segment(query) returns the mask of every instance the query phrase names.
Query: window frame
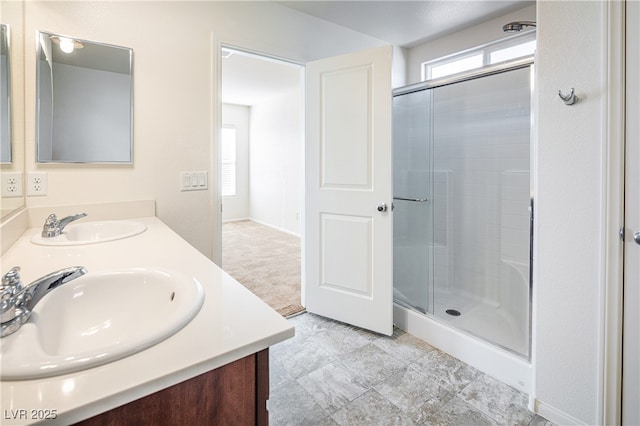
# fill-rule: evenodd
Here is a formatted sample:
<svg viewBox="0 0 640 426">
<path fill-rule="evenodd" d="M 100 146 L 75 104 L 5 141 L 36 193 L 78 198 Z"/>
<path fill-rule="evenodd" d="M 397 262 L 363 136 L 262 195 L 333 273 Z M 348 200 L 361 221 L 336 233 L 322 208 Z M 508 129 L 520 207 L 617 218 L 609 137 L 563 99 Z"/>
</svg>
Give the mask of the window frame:
<svg viewBox="0 0 640 426">
<path fill-rule="evenodd" d="M 422 62 L 421 65 L 421 81 L 425 81 L 436 80 L 440 78 L 448 78 L 455 75 L 465 73 L 474 70 L 479 70 L 485 67 L 503 62 L 509 61 L 530 55 L 517 56 L 496 62 L 491 62 L 491 54 L 498 51 L 519 45 L 531 42 L 536 40 L 536 29 L 525 31 L 518 34 L 468 49 L 448 55 Z M 482 54 L 482 67 L 471 68 L 433 78 L 431 77 L 433 69 L 442 66 Z M 533 52 L 535 55 L 535 47 Z"/>
</svg>

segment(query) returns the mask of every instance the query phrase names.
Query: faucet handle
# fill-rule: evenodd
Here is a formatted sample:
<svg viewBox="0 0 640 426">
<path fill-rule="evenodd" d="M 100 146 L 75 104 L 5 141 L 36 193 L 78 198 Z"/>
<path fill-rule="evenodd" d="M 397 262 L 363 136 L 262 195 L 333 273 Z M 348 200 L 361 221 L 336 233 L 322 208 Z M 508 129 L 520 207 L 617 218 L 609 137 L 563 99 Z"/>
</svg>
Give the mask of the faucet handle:
<svg viewBox="0 0 640 426">
<path fill-rule="evenodd" d="M 21 284 L 20 273 L 19 275 L 20 267 L 15 265 L 11 270 L 2 276 L 2 287 L 16 286 Z"/>
<path fill-rule="evenodd" d="M 56 225 L 59 221 L 57 218 L 56 214 L 53 213 L 49 215 L 45 221 L 45 224 L 48 225 Z"/>
<path fill-rule="evenodd" d="M 60 231 L 60 222 L 55 214 L 50 214 L 45 221 L 42 231 L 41 235 L 45 238 L 55 237 L 55 236 L 59 235 Z"/>
<path fill-rule="evenodd" d="M 57 214 L 51 213 L 47 218 L 44 223 L 45 227 L 56 227 L 59 225 L 59 221 L 56 215 Z"/>
<path fill-rule="evenodd" d="M 23 286 L 19 272 L 21 267 L 15 265 L 11 270 L 2 276 L 2 283 L 0 287 L 0 299 L 4 301 L 10 298 L 22 290 L 24 286 Z"/>
</svg>

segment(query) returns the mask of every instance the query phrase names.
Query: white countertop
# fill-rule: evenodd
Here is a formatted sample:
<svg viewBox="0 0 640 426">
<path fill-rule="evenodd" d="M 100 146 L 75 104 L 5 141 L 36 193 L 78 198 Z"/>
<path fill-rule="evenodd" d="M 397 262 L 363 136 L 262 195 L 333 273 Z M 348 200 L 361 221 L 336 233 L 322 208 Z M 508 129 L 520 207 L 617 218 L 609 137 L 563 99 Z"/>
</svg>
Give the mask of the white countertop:
<svg viewBox="0 0 640 426">
<path fill-rule="evenodd" d="M 293 326 L 281 316 L 185 241 L 155 217 L 133 219 L 147 224 L 147 231 L 131 238 L 91 245 L 55 247 L 34 245 L 28 240 L 41 229 L 30 229 L 2 256 L 1 269 L 2 275 L 15 266 L 20 266 L 23 283 L 29 283 L 53 271 L 70 266 L 85 266 L 90 273 L 133 267 L 158 267 L 180 271 L 191 275 L 201 282 L 205 290 L 204 305 L 194 319 L 175 335 L 148 349 L 114 362 L 86 370 L 55 377 L 33 380 L 0 382 L 0 425 L 34 424 L 40 421 L 37 417 L 55 409 L 56 418 L 42 424 L 69 424 L 87 418 L 150 394 L 259 351 L 295 335 Z"/>
</svg>

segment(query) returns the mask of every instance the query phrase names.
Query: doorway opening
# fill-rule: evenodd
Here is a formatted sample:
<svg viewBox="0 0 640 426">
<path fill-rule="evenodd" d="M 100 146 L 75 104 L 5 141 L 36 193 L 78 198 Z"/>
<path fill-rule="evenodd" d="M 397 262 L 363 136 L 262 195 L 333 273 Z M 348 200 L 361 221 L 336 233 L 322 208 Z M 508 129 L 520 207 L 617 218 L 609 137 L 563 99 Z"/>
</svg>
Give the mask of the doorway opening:
<svg viewBox="0 0 640 426">
<path fill-rule="evenodd" d="M 302 165 L 303 143 L 303 66 L 232 48 L 222 47 L 222 115 L 222 124 L 218 166 L 220 171 L 222 204 L 221 229 L 222 265 L 223 269 L 282 315 L 286 317 L 305 310 L 301 303 L 301 234 L 303 169 Z"/>
</svg>

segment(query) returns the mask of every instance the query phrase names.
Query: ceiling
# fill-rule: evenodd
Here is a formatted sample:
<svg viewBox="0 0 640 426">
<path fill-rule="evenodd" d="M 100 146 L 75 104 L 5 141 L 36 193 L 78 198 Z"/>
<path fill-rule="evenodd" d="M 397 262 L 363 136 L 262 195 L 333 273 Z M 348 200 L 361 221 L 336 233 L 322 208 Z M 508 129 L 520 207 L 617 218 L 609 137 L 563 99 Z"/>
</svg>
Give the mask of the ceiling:
<svg viewBox="0 0 640 426">
<path fill-rule="evenodd" d="M 281 5 L 354 30 L 402 47 L 410 47 L 467 28 L 527 6 L 533 5 L 536 1 L 522 0 L 429 0 L 425 1 L 417 0 L 410 1 L 398 0 L 377 1 L 359 0 L 327 1 L 307 0 L 305 1 L 277 1 Z M 223 61 L 223 102 L 251 106 L 274 94 L 288 90 L 294 85 L 299 86 L 300 66 L 269 60 L 263 60 L 253 55 L 236 53 Z"/>
<path fill-rule="evenodd" d="M 406 1 L 402 0 L 370 1 L 364 0 L 318 1 L 309 0 L 305 1 L 277 1 L 281 5 L 354 30 L 402 47 L 410 47 L 483 22 L 534 4 L 534 0 L 420 0 Z"/>
<path fill-rule="evenodd" d="M 222 61 L 222 101 L 226 103 L 249 106 L 255 105 L 268 98 L 300 87 L 302 66 L 291 64 L 237 51 L 232 51 L 232 55 Z"/>
</svg>

